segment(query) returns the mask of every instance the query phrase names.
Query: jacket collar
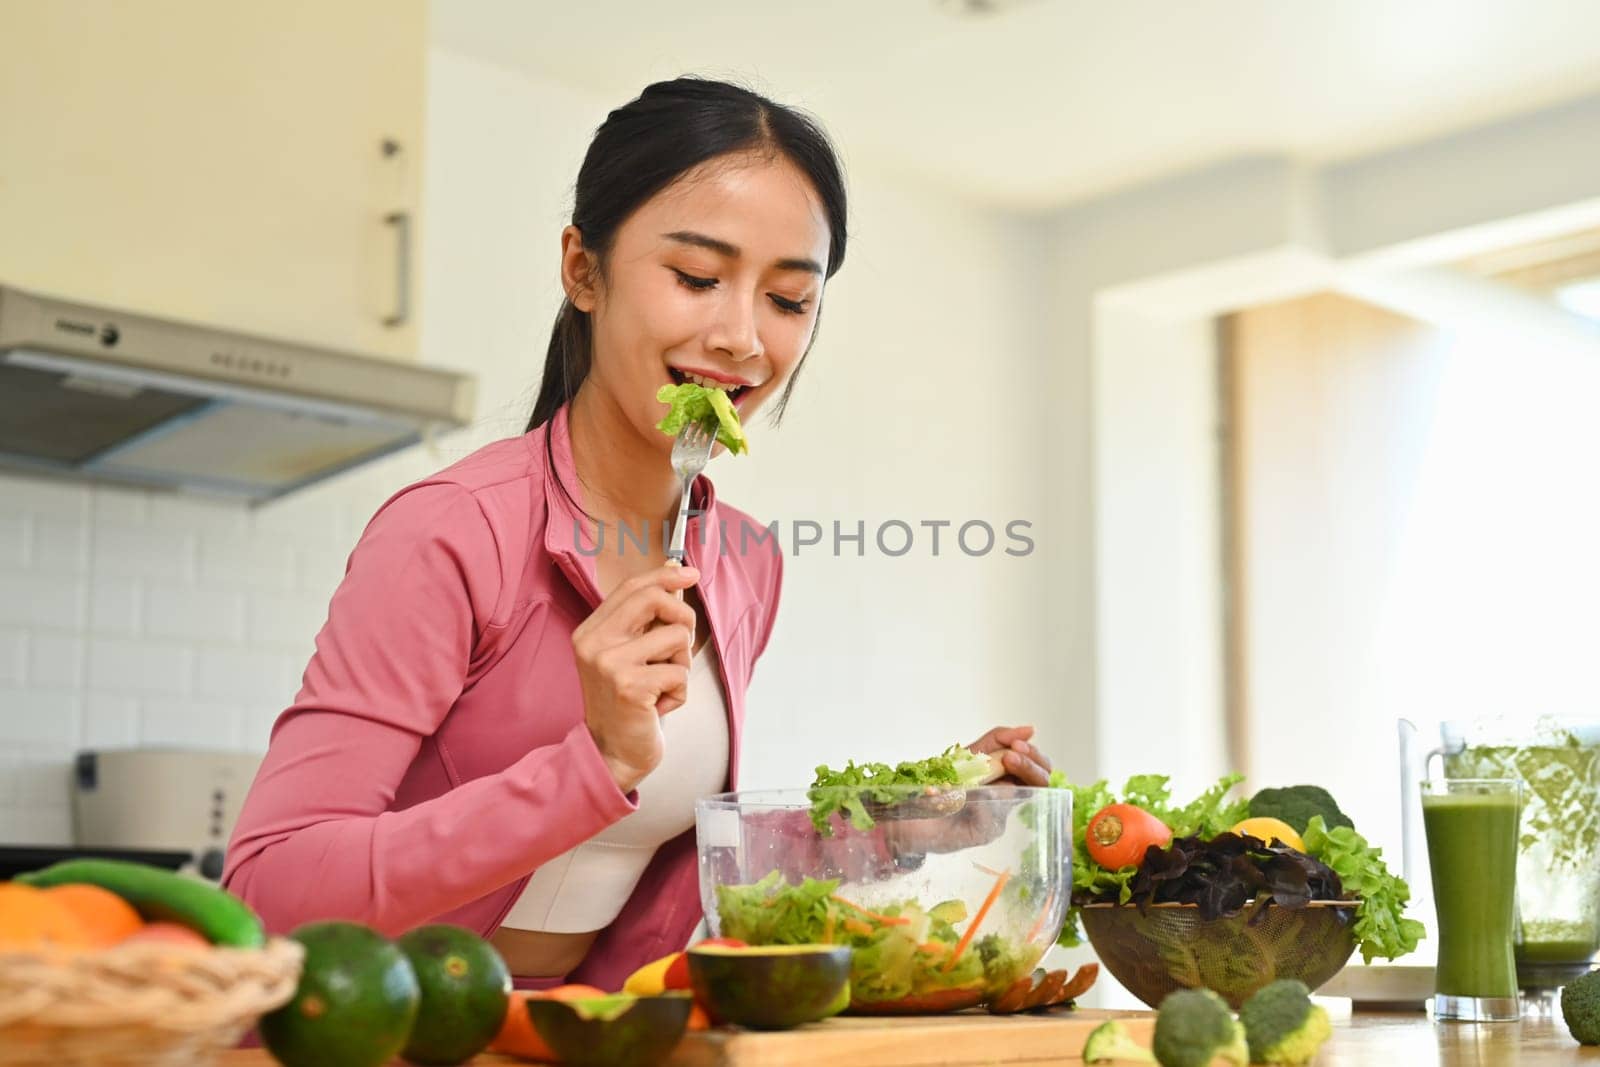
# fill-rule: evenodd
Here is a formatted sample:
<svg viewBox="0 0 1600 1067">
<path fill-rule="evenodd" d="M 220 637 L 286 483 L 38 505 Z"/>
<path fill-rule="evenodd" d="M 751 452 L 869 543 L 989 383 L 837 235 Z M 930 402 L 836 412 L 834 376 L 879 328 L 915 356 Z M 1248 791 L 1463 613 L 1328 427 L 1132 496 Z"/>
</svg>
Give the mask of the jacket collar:
<svg viewBox="0 0 1600 1067">
<path fill-rule="evenodd" d="M 601 601 L 595 569 L 596 541 L 594 524 L 572 503 L 583 504 L 582 487 L 577 477 L 571 446 L 568 418 L 569 405 L 563 405 L 549 422 L 529 433 L 530 442 L 545 475 L 542 479 L 546 508 L 545 548 L 577 588 L 596 606 Z M 686 562 L 700 570 L 700 585 L 707 597 L 714 583 L 723 547 L 717 534 L 721 521 L 713 484 L 707 476 L 700 475 L 691 489 L 691 516 L 686 534 Z M 607 531 L 602 551 L 617 552 L 619 531 Z M 555 478 L 546 465 L 547 443 L 553 457 Z M 653 531 L 651 537 L 661 537 L 661 531 Z"/>
</svg>

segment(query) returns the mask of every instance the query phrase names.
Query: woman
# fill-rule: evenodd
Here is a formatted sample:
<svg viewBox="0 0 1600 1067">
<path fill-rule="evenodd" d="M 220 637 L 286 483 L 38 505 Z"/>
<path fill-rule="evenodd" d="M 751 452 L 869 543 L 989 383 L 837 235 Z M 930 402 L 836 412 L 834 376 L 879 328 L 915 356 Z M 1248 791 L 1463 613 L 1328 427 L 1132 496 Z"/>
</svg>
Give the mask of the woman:
<svg viewBox="0 0 1600 1067">
<path fill-rule="evenodd" d="M 523 986 L 574 980 L 614 989 L 638 965 L 683 947 L 700 918 L 692 799 L 734 785 L 747 684 L 771 633 L 782 579 L 775 543 L 701 535 L 754 521 L 715 498 L 707 478 L 697 481 L 685 567 L 667 566 L 659 534 L 619 552 L 618 526 L 658 531 L 675 516 L 680 489 L 668 461 L 672 441 L 658 431 L 660 386 L 694 377 L 724 383 L 745 421 L 774 399 L 781 414 L 815 330 L 824 287 L 845 256 L 846 194 L 827 138 L 804 116 L 731 84 L 685 78 L 651 86 L 599 127 L 579 172 L 572 223 L 560 236 L 564 291 L 530 428 L 396 494 L 379 509 L 354 550 L 294 704 L 281 716 L 232 840 L 224 881 L 280 931 L 314 918 L 353 918 L 392 934 L 425 922 L 452 921 L 491 936 Z M 974 749 L 1005 752 L 1005 770 L 1024 784 L 1044 784 L 1049 769 L 1026 728 L 991 730 Z"/>
</svg>

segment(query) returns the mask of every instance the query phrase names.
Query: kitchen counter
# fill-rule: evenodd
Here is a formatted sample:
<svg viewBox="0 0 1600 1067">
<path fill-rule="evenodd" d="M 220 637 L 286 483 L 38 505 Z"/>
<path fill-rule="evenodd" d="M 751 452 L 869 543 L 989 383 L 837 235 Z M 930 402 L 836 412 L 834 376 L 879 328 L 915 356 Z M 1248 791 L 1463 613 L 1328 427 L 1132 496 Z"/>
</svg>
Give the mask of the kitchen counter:
<svg viewBox="0 0 1600 1067">
<path fill-rule="evenodd" d="M 1571 1038 L 1560 1018 L 1525 1019 L 1518 1023 L 1473 1024 L 1461 1023 L 1435 1023 L 1421 1013 L 1360 1013 L 1335 1020 L 1334 1034 L 1317 1059 L 1317 1067 L 1352 1067 L 1356 1065 L 1403 1065 L 1407 1067 L 1537 1067 L 1560 1064 L 1600 1063 L 1600 1047 L 1581 1047 Z"/>
<path fill-rule="evenodd" d="M 1421 1014 L 1362 1013 L 1335 1019 L 1333 1036 L 1315 1061 L 1317 1067 L 1543 1067 L 1560 1064 L 1600 1063 L 1600 1047 L 1581 1047 L 1574 1042 L 1559 1019 L 1527 1019 L 1517 1024 L 1435 1024 Z M 228 1067 L 266 1067 L 274 1062 L 264 1050 L 239 1050 L 225 1054 L 221 1062 Z M 476 1066 L 527 1063 L 515 1058 L 486 1054 L 471 1061 Z M 956 1067 L 962 1060 L 937 1061 L 941 1067 Z M 1081 1063 L 1075 1054 L 1058 1062 Z M 670 1063 L 684 1062 L 679 1056 Z"/>
</svg>

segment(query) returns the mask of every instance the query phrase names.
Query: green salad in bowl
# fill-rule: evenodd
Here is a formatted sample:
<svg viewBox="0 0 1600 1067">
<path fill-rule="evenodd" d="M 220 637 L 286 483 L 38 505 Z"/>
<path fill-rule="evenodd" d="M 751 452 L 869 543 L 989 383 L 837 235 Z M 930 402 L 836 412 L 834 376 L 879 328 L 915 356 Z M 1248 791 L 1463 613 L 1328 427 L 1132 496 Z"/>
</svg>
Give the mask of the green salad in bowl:
<svg viewBox="0 0 1600 1067">
<path fill-rule="evenodd" d="M 711 931 L 755 945 L 842 944 L 852 948 L 851 1008 L 855 1013 L 919 1013 L 957 1010 L 988 1002 L 1030 974 L 1059 935 L 1071 889 L 1070 791 L 943 782 L 890 782 L 856 767 L 845 781 L 820 781 L 810 789 L 726 793 L 699 801 L 696 812 L 702 898 Z M 972 781 L 986 776 L 969 766 Z"/>
</svg>

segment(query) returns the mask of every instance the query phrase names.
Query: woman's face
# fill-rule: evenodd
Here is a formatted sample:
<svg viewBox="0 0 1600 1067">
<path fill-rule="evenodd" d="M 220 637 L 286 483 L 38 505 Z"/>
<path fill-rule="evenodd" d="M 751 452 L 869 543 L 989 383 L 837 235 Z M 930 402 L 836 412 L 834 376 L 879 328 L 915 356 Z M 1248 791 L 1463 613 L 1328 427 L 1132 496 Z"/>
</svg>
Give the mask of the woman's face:
<svg viewBox="0 0 1600 1067">
<path fill-rule="evenodd" d="M 661 386 L 691 380 L 725 385 L 744 423 L 782 389 L 808 346 L 816 323 L 830 241 L 826 214 L 809 181 L 787 159 L 741 154 L 717 158 L 691 171 L 641 206 L 618 230 L 603 279 L 591 287 L 581 284 L 587 258 L 574 228 L 564 235 L 563 276 L 575 305 L 591 314 L 595 351 L 588 388 L 598 388 L 642 436 L 667 450 L 672 441 L 654 427 L 667 410 L 655 397 Z"/>
</svg>

